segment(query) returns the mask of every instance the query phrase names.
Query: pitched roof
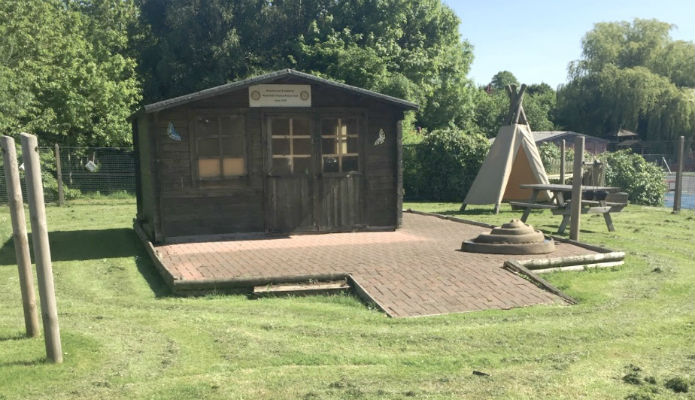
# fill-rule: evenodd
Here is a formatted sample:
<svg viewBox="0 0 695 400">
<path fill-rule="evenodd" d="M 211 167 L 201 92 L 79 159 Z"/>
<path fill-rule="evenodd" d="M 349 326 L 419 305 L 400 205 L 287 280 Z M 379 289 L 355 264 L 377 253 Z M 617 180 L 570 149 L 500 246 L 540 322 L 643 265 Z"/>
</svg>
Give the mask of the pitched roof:
<svg viewBox="0 0 695 400">
<path fill-rule="evenodd" d="M 611 141 L 601 138 L 571 131 L 531 131 L 535 143 L 542 143 L 546 141 L 565 138 L 573 138 L 577 136 L 583 136 L 586 138 L 595 142 L 601 142 L 608 143 Z M 490 138 L 488 142 L 492 143 L 494 142 L 494 138 Z"/>
<path fill-rule="evenodd" d="M 597 142 L 602 142 L 609 143 L 610 141 L 605 139 L 576 132 L 572 131 L 535 131 L 532 132 L 535 142 L 544 142 L 550 140 L 560 139 L 568 137 L 573 138 L 579 136 L 583 136 L 589 140 Z"/>
<path fill-rule="evenodd" d="M 309 82 L 345 90 L 360 95 L 367 96 L 386 103 L 394 105 L 406 110 L 413 110 L 418 109 L 418 105 L 408 101 L 361 88 L 333 81 L 290 69 L 281 70 L 210 88 L 146 105 L 141 110 L 141 112 L 150 113 L 159 111 L 181 105 L 191 102 L 216 96 L 248 87 L 252 85 L 260 84 L 287 77 L 295 77 Z"/>
<path fill-rule="evenodd" d="M 639 134 L 636 133 L 625 129 L 620 129 L 612 136 L 619 137 L 639 137 Z"/>
</svg>

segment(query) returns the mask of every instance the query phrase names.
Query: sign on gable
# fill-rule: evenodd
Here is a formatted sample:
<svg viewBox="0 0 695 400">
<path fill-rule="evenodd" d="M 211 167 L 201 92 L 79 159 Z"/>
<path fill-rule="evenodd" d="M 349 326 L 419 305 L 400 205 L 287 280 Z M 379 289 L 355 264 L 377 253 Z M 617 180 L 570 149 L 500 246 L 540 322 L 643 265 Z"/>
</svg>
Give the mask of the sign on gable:
<svg viewBox="0 0 695 400">
<path fill-rule="evenodd" d="M 311 107 L 311 85 L 273 84 L 262 84 L 249 87 L 249 107 Z"/>
</svg>

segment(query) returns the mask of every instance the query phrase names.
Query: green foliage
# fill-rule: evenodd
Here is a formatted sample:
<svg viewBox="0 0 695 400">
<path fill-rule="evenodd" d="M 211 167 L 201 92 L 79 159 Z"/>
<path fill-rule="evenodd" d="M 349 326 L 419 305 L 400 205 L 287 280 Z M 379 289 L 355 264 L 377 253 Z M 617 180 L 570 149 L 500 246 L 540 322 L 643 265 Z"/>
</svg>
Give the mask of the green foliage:
<svg viewBox="0 0 695 400">
<path fill-rule="evenodd" d="M 485 88 L 481 88 L 476 92 L 475 103 L 475 114 L 474 121 L 479 130 L 489 137 L 495 137 L 500 127 L 506 124 L 509 110 L 509 98 L 505 91 L 496 89 L 488 92 Z M 523 105 L 529 124 L 534 131 L 554 130 L 556 126 L 554 122 L 556 101 L 556 93 L 546 84 L 530 85 L 524 97 Z"/>
<path fill-rule="evenodd" d="M 141 62 L 140 69 L 145 81 L 145 97 L 147 102 L 182 94 L 225 83 L 259 73 L 288 67 L 417 102 L 422 107 L 417 113 L 417 125 L 429 129 L 450 126 L 468 127 L 472 125 L 474 89 L 466 76 L 472 59 L 472 48 L 469 43 L 461 40 L 458 30 L 459 20 L 451 9 L 438 0 L 414 1 L 339 2 L 319 0 L 305 1 L 260 2 L 251 0 L 229 1 L 216 0 L 193 4 L 187 0 L 141 0 L 141 23 L 146 33 L 138 41 Z"/>
<path fill-rule="evenodd" d="M 490 84 L 493 88 L 500 90 L 504 90 L 508 85 L 514 85 L 519 86 L 519 82 L 512 72 L 505 70 L 499 72 L 492 77 Z"/>
<path fill-rule="evenodd" d="M 633 153 L 629 150 L 621 150 L 621 151 L 610 153 L 603 153 L 600 158 L 606 165 L 606 185 L 619 187 L 628 194 L 629 200 L 633 203 L 648 205 L 659 206 L 663 205 L 664 195 L 666 188 L 663 179 L 663 172 L 656 164 L 649 163 L 641 156 Z"/>
<path fill-rule="evenodd" d="M 0 43 L 0 132 L 13 133 L 24 130 L 38 134 L 43 144 L 55 142 L 84 145 L 117 145 L 130 143 L 130 127 L 126 119 L 140 98 L 140 92 L 135 73 L 135 60 L 127 55 L 128 38 L 127 33 L 128 21 L 134 18 L 136 10 L 132 1 L 78 0 L 46 0 L 40 1 L 7 0 L 0 2 L 0 35 L 4 39 Z"/>
<path fill-rule="evenodd" d="M 566 127 L 597 136 L 606 136 L 622 128 L 638 132 L 643 139 L 654 141 L 674 139 L 681 135 L 692 139 L 695 116 L 695 74 L 692 67 L 692 61 L 695 57 L 695 45 L 691 42 L 673 41 L 668 34 L 672 26 L 661 21 L 635 19 L 632 24 L 625 22 L 599 23 L 583 38 L 583 58 L 570 64 L 569 73 L 572 80 L 558 92 L 558 121 Z"/>
<path fill-rule="evenodd" d="M 410 146 L 404 153 L 404 181 L 407 198 L 425 198 L 431 200 L 459 201 L 464 198 L 487 154 L 489 147 L 489 141 L 481 134 L 465 134 L 461 131 L 453 129 L 434 130 L 425 136 L 422 142 L 414 146 Z"/>
</svg>

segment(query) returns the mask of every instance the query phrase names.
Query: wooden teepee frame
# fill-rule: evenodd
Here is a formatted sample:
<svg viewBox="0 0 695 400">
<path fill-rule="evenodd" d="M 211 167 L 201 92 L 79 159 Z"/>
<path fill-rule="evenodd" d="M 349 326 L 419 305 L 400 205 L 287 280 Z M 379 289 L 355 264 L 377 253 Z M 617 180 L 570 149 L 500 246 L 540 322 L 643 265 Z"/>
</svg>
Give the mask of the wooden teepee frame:
<svg viewBox="0 0 695 400">
<path fill-rule="evenodd" d="M 530 125 L 529 124 L 525 114 L 522 103 L 523 101 L 523 97 L 527 87 L 524 83 L 522 85 L 517 93 L 517 85 L 507 85 L 505 89 L 510 99 L 510 105 L 507 120 L 507 125 L 518 124 Z"/>
</svg>

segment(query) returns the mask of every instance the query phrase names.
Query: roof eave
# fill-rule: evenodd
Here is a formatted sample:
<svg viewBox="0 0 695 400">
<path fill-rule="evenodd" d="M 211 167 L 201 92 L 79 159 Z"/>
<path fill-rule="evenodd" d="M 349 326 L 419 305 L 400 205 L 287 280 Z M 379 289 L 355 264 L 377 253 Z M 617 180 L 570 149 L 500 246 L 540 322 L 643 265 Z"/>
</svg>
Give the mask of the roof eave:
<svg viewBox="0 0 695 400">
<path fill-rule="evenodd" d="M 333 81 L 297 71 L 289 69 L 285 69 L 231 83 L 226 84 L 169 99 L 147 105 L 140 110 L 145 113 L 151 113 L 160 111 L 196 101 L 202 100 L 245 88 L 255 84 L 260 84 L 280 78 L 288 76 L 294 76 L 308 80 L 316 83 L 334 87 L 368 96 L 386 103 L 398 106 L 405 110 L 415 110 L 419 109 L 419 105 L 405 100 L 364 89 Z M 130 117 L 136 117 L 136 113 Z"/>
</svg>

